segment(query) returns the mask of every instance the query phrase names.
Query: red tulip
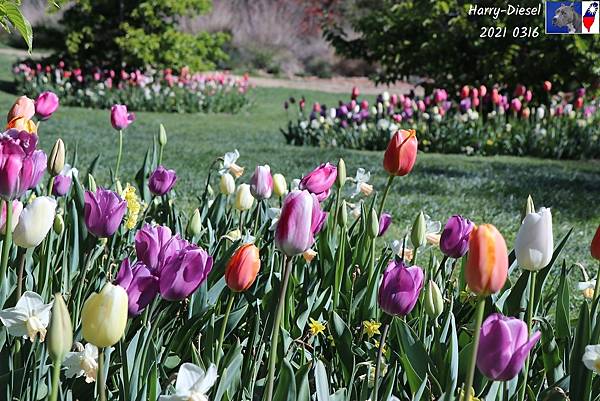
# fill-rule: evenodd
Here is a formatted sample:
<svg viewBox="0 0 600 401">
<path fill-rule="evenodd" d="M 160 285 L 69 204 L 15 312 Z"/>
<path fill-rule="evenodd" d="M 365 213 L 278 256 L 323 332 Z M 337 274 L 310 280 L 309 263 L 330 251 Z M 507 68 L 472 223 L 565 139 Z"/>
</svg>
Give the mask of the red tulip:
<svg viewBox="0 0 600 401">
<path fill-rule="evenodd" d="M 600 226 L 599 226 L 592 240 L 590 249 L 592 257 L 600 261 Z"/>
<path fill-rule="evenodd" d="M 399 130 L 394 135 L 390 141 L 384 155 L 384 160 L 383 162 L 384 168 L 389 174 L 397 176 L 403 176 L 408 174 L 413 169 L 416 159 L 418 147 L 418 143 L 415 130 Z"/>
</svg>

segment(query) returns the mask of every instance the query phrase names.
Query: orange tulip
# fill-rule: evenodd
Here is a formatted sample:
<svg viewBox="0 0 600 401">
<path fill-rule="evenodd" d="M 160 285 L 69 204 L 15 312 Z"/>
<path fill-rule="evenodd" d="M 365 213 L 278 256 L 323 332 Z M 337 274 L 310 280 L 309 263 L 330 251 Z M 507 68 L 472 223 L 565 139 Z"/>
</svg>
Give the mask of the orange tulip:
<svg viewBox="0 0 600 401">
<path fill-rule="evenodd" d="M 26 120 L 30 120 L 34 116 L 35 112 L 35 104 L 33 100 L 25 96 L 20 96 L 15 102 L 9 112 L 7 116 L 7 122 L 10 123 L 14 119 L 18 117 L 22 117 Z"/>
<path fill-rule="evenodd" d="M 497 292 L 502 289 L 507 279 L 508 273 L 508 256 L 507 247 L 504 239 L 498 230 L 492 224 L 484 224 L 473 229 L 470 235 L 469 242 L 469 250 L 465 273 L 465 278 L 470 289 L 474 292 L 480 295 L 487 295 Z"/>
<path fill-rule="evenodd" d="M 257 276 L 260 266 L 259 250 L 254 244 L 245 244 L 236 251 L 230 260 L 225 271 L 225 280 L 228 287 L 235 292 L 239 292 L 247 290 L 254 282 Z"/>
<path fill-rule="evenodd" d="M 592 257 L 600 261 L 600 226 L 599 226 L 591 243 L 591 247 L 590 248 Z"/>
<path fill-rule="evenodd" d="M 23 117 L 16 117 L 7 124 L 6 129 L 16 129 L 20 131 L 26 131 L 30 133 L 37 133 L 37 126 L 34 121 L 27 119 Z"/>
<path fill-rule="evenodd" d="M 385 170 L 391 175 L 398 176 L 403 176 L 408 174 L 412 170 L 416 160 L 418 143 L 415 130 L 399 130 L 394 135 L 390 141 L 385 152 L 383 165 Z"/>
</svg>

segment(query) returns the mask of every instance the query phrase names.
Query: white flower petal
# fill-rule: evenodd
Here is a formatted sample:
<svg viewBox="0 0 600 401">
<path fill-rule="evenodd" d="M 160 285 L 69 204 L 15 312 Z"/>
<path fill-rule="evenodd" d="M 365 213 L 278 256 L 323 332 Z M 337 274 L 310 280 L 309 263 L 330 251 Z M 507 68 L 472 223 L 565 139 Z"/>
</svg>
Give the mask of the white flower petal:
<svg viewBox="0 0 600 401">
<path fill-rule="evenodd" d="M 192 389 L 196 383 L 204 378 L 205 374 L 204 370 L 198 366 L 194 364 L 190 363 L 185 363 L 181 365 L 178 373 L 176 383 L 176 391 L 178 395 L 183 395 L 184 393 L 188 393 L 192 391 Z"/>
<path fill-rule="evenodd" d="M 203 394 L 207 393 L 210 388 L 214 385 L 218 376 L 217 373 L 217 369 L 215 365 L 211 364 L 205 374 L 203 378 L 196 383 L 193 387 L 192 391 Z"/>
</svg>

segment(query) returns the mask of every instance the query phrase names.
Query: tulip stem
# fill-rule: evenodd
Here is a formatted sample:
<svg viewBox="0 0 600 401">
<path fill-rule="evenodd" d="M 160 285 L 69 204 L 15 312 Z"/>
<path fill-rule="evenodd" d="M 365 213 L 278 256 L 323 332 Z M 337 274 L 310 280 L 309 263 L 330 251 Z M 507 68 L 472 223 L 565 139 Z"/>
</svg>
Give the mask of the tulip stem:
<svg viewBox="0 0 600 401">
<path fill-rule="evenodd" d="M 596 276 L 596 279 L 595 288 L 593 296 L 593 301 L 597 301 L 596 300 L 600 294 L 600 263 L 599 266 Z"/>
<path fill-rule="evenodd" d="M 122 153 L 123 141 L 123 131 L 119 129 L 119 148 L 116 166 L 115 173 L 115 181 L 118 180 L 120 164 L 121 162 Z"/>
<path fill-rule="evenodd" d="M 20 248 L 18 249 L 19 259 L 19 266 L 17 282 L 17 299 L 21 299 L 20 298 L 22 294 L 22 283 L 24 272 L 24 266 L 26 258 L 25 249 Z"/>
<path fill-rule="evenodd" d="M 100 401 L 106 401 L 105 381 L 104 372 L 104 356 L 105 358 L 104 348 L 99 348 L 98 362 L 97 379 L 97 390 Z"/>
<path fill-rule="evenodd" d="M 6 208 L 5 236 L 2 247 L 0 270 L 0 292 L 5 282 L 8 263 L 9 255 L 10 248 L 12 244 L 12 219 L 13 211 L 12 204 L 9 200 L 4 200 L 4 204 Z M 2 306 L 3 302 L 4 301 L 0 302 L 0 306 Z"/>
<path fill-rule="evenodd" d="M 381 361 L 383 354 L 383 352 L 389 329 L 389 323 L 385 323 L 379 345 L 375 370 L 375 375 L 373 396 L 372 401 L 378 401 L 378 396 L 379 380 L 381 372 Z"/>
<path fill-rule="evenodd" d="M 49 401 L 56 401 L 58 396 L 58 392 L 59 382 L 60 377 L 61 363 L 57 360 L 58 361 L 53 361 L 53 365 L 51 383 L 51 395 L 50 393 Z"/>
<path fill-rule="evenodd" d="M 218 346 L 223 350 L 223 345 L 226 328 L 234 300 L 234 295 L 232 292 L 229 296 L 228 302 L 220 331 Z M 217 347 L 216 365 L 218 366 L 221 357 L 221 353 Z"/>
<path fill-rule="evenodd" d="M 476 394 L 471 394 L 473 384 L 479 344 L 480 337 L 480 333 L 483 320 L 483 316 L 485 308 L 485 298 L 481 297 L 478 301 L 476 312 L 475 314 L 476 318 L 472 353 L 471 358 L 466 384 L 465 384 L 463 401 L 471 400 L 471 397 Z"/>
<path fill-rule="evenodd" d="M 535 293 L 536 277 L 537 271 L 531 271 L 529 279 L 529 300 L 527 322 L 528 336 L 531 336 L 533 316 L 535 307 L 535 298 L 534 300 Z M 521 386 L 518 400 L 522 401 L 525 399 L 529 370 L 530 358 L 528 355 L 525 361 L 524 371 L 523 369 L 524 376 L 522 387 Z"/>
<path fill-rule="evenodd" d="M 48 196 L 52 196 L 55 179 L 55 178 L 54 174 L 50 179 L 48 186 L 47 192 L 48 190 Z"/>
<path fill-rule="evenodd" d="M 257 203 L 255 219 L 254 224 L 254 233 L 255 237 L 258 237 L 259 223 L 260 221 L 262 201 L 258 201 Z"/>
<path fill-rule="evenodd" d="M 284 260 L 285 268 L 283 274 L 283 279 L 281 285 L 279 301 L 278 301 L 271 339 L 271 346 L 269 356 L 269 364 L 267 385 L 266 392 L 266 401 L 272 401 L 273 397 L 274 382 L 275 376 L 275 371 L 279 338 L 279 334 L 284 307 L 286 294 L 289 280 L 291 274 L 293 258 L 285 256 Z"/>
<path fill-rule="evenodd" d="M 381 215 L 383 211 L 388 194 L 392 184 L 393 180 L 395 177 L 394 175 L 390 175 L 387 182 L 381 201 L 378 211 L 378 216 L 382 216 Z"/>
</svg>

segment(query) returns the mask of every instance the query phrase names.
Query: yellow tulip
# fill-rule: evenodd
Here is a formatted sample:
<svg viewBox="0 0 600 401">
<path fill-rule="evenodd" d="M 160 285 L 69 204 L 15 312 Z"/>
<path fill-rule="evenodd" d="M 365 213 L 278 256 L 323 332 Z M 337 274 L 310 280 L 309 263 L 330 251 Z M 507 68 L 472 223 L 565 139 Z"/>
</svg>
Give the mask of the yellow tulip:
<svg viewBox="0 0 600 401">
<path fill-rule="evenodd" d="M 82 325 L 83 337 L 89 342 L 100 348 L 114 345 L 123 336 L 127 320 L 128 312 L 128 296 L 125 290 L 121 287 L 106 283 L 100 293 L 94 293 L 85 301 L 82 311 Z"/>
</svg>

